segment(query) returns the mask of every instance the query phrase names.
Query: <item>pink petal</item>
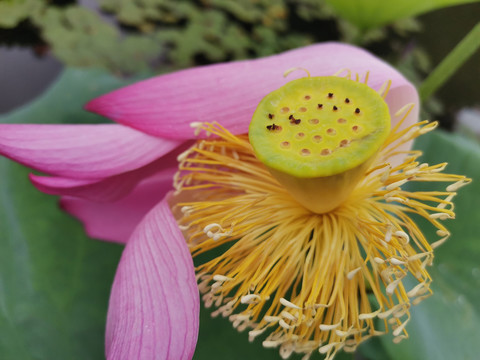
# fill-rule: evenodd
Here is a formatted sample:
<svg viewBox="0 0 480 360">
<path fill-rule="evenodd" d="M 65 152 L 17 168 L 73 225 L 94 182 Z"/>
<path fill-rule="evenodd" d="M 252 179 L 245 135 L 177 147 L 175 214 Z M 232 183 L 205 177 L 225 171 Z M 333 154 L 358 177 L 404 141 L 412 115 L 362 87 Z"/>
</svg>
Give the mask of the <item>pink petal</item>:
<svg viewBox="0 0 480 360">
<path fill-rule="evenodd" d="M 184 239 L 171 213 L 165 199 L 153 209 L 136 229 L 124 250 L 115 278 L 110 297 L 106 334 L 106 356 L 108 360 L 129 360 L 133 359 L 144 360 L 184 360 L 192 358 L 197 338 L 199 321 L 199 298 L 192 259 Z"/>
<path fill-rule="evenodd" d="M 35 187 L 39 190 L 50 195 L 70 196 L 98 202 L 110 202 L 115 201 L 129 194 L 137 184 L 146 178 L 156 174 L 157 179 L 163 178 L 170 186 L 172 181 L 173 176 L 178 169 L 174 164 L 170 163 L 163 157 L 141 168 L 117 175 L 100 180 L 80 179 L 75 179 L 60 177 L 53 177 L 41 176 L 30 174 L 30 179 Z M 166 169 L 165 166 L 171 166 Z"/>
<path fill-rule="evenodd" d="M 61 198 L 61 205 L 63 209 L 80 220 L 83 224 L 88 235 L 93 238 L 115 242 L 126 243 L 135 228 L 149 211 L 164 198 L 165 194 L 172 189 L 172 181 L 174 169 L 167 169 L 141 183 L 127 196 L 115 202 L 97 202 L 66 196 Z"/>
<path fill-rule="evenodd" d="M 156 77 L 118 90 L 95 99 L 88 103 L 86 108 L 100 114 L 149 134 L 180 139 L 193 138 L 195 134 L 190 126 L 191 122 L 218 122 L 235 134 L 246 133 L 253 113 L 260 100 L 268 93 L 295 78 L 306 76 L 304 71 L 296 71 L 284 79 L 283 73 L 293 67 L 301 67 L 309 70 L 312 76 L 331 75 L 344 67 L 363 76 L 367 71 L 371 71 L 369 85 L 378 90 L 387 79 L 392 80 L 391 95 L 400 94 L 404 101 L 400 106 L 410 102 L 419 103 L 416 89 L 399 73 L 389 65 L 364 50 L 348 45 L 336 43 L 326 43 L 311 46 L 260 59 L 220 64 L 190 69 Z M 418 121 L 414 113 L 409 121 Z M 400 105 L 396 104 L 393 113 L 398 109 Z"/>
<path fill-rule="evenodd" d="M 173 140 L 161 139 L 147 135 L 132 129 L 114 124 L 90 125 L 22 125 L 0 124 L 0 154 L 5 156 L 34 169 L 57 176 L 82 179 L 99 179 L 139 168 L 162 156 L 178 146 L 181 142 Z"/>
</svg>

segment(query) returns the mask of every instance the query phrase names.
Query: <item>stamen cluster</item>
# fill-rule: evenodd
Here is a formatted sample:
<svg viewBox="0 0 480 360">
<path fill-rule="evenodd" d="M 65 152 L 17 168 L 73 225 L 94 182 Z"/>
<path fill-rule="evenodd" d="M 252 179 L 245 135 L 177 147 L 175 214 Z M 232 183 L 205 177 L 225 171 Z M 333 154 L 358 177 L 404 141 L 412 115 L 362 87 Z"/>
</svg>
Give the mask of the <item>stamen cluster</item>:
<svg viewBox="0 0 480 360">
<path fill-rule="evenodd" d="M 421 122 L 401 131 L 395 127 L 364 177 L 342 206 L 323 214 L 315 214 L 298 204 L 255 156 L 247 136 L 235 136 L 217 124 L 200 124 L 197 129 L 215 137 L 199 141 L 179 157 L 180 167 L 175 179 L 174 211 L 193 255 L 201 264 L 197 266 L 197 278 L 205 306 L 215 308 L 211 315 L 227 317 L 239 331 L 248 330 L 250 340 L 261 337 L 265 347 L 279 348 L 282 357 L 287 358 L 293 353 L 303 353 L 306 360 L 315 351 L 325 354 L 327 359 L 332 359 L 338 350 L 353 351 L 365 339 L 392 330 L 396 343 L 407 337 L 406 326 L 410 318 L 409 308 L 431 295 L 431 279 L 426 269 L 433 261 L 433 249 L 449 238 L 449 232 L 440 221 L 454 217 L 452 198 L 456 195 L 456 190 L 470 181 L 466 177 L 441 173 L 447 164 L 429 165 L 417 161 L 422 152 L 401 150 L 401 145 L 435 128 L 435 123 Z M 439 240 L 429 244 L 411 215 L 423 217 L 436 227 Z M 409 182 L 453 182 L 443 191 L 411 191 L 405 188 Z M 393 166 L 389 160 L 397 154 L 405 158 L 401 165 Z M 407 105 L 395 115 L 405 117 L 413 106 Z M 408 276 L 411 285 L 407 288 L 404 282 Z"/>
</svg>

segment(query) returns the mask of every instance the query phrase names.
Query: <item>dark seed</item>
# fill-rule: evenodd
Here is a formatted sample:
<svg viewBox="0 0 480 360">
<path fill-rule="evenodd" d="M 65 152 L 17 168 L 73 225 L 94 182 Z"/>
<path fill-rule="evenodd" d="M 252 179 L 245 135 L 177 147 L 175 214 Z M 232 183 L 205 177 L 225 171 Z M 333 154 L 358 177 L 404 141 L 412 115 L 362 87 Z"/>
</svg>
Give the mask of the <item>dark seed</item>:
<svg viewBox="0 0 480 360">
<path fill-rule="evenodd" d="M 270 125 L 267 125 L 266 128 L 270 131 L 278 130 L 280 127 L 278 125 L 274 124 Z"/>
<path fill-rule="evenodd" d="M 268 116 L 269 119 L 273 119 L 274 117 L 274 115 L 269 113 Z"/>
</svg>

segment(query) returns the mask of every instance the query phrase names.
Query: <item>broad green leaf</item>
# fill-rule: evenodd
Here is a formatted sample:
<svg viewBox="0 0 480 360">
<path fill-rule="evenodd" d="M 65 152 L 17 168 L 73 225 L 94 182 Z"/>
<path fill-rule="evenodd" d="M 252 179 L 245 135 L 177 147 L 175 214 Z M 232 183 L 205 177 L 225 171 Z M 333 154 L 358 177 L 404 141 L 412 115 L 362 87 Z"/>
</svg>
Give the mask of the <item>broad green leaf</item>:
<svg viewBox="0 0 480 360">
<path fill-rule="evenodd" d="M 6 159 L 0 157 L 0 263 L 0 356 L 1 360 L 38 359 L 42 360 L 95 359 L 104 359 L 104 327 L 110 287 L 122 247 L 87 238 L 80 224 L 69 216 L 61 212 L 54 197 L 39 193 L 28 181 L 29 170 Z M 1 123 L 53 123 L 72 122 L 76 123 L 95 122 L 101 118 L 82 110 L 83 104 L 89 99 L 127 83 L 98 71 L 67 70 L 46 94 L 31 104 L 0 119 Z"/>
<path fill-rule="evenodd" d="M 387 1 L 377 0 L 326 0 L 326 2 L 332 6 L 339 16 L 344 18 L 352 23 L 362 29 L 368 29 L 380 26 L 407 17 L 419 15 L 426 12 L 445 7 L 467 3 L 477 2 L 479 0 L 431 0 L 429 1 L 409 0 Z"/>
<path fill-rule="evenodd" d="M 436 250 L 434 264 L 430 271 L 433 281 L 434 295 L 411 310 L 412 317 L 407 327 L 410 338 L 395 346 L 388 337 L 381 338 L 392 360 L 420 359 L 425 360 L 451 359 L 476 360 L 480 353 L 480 276 L 480 209 L 478 205 L 478 197 L 480 193 L 480 145 L 459 136 L 438 132 L 422 137 L 416 146 L 424 150 L 423 161 L 433 164 L 448 161 L 447 172 L 463 174 L 473 178 L 473 182 L 458 191 L 459 195 L 455 199 L 456 219 L 447 221 L 446 225 L 452 233 L 451 238 Z M 431 226 L 422 226 L 428 239 L 438 239 Z"/>
<path fill-rule="evenodd" d="M 120 79 L 100 70 L 66 69 L 46 92 L 26 106 L 22 107 L 6 116 L 0 117 L 0 122 L 5 123 L 90 123 L 106 122 L 108 120 L 97 115 L 86 112 L 83 108 L 86 102 L 102 94 L 133 82 L 133 80 Z"/>
<path fill-rule="evenodd" d="M 358 353 L 363 356 L 360 360 L 389 360 L 390 358 L 388 354 L 379 337 L 372 337 L 359 346 Z"/>
<path fill-rule="evenodd" d="M 86 237 L 80 224 L 59 210 L 55 198 L 37 192 L 28 181 L 28 170 L 1 158 L 0 163 L 1 182 L 0 187 L 0 245 L 0 334 L 0 358 L 5 360 L 30 359 L 102 359 L 104 330 L 109 290 L 121 249 L 119 246 L 100 242 Z"/>
</svg>

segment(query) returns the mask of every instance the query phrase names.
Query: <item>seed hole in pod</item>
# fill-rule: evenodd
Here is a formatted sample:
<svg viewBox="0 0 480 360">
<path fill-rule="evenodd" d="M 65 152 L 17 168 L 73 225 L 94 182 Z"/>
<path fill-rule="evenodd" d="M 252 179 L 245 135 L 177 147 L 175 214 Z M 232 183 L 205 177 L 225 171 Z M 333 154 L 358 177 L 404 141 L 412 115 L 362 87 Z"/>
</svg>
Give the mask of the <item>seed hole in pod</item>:
<svg viewBox="0 0 480 360">
<path fill-rule="evenodd" d="M 348 121 L 347 120 L 343 118 L 340 118 L 336 121 L 340 124 L 344 124 Z"/>
<path fill-rule="evenodd" d="M 338 109 L 338 107 L 334 105 L 332 109 L 334 110 L 332 111 L 337 111 Z"/>
<path fill-rule="evenodd" d="M 336 130 L 332 128 L 328 128 L 330 129 L 327 129 L 327 133 L 328 135 L 332 135 L 332 136 L 336 134 Z"/>
<path fill-rule="evenodd" d="M 301 155 L 305 156 L 310 155 L 310 150 L 305 148 L 301 150 Z"/>
<path fill-rule="evenodd" d="M 324 156 L 331 154 L 331 150 L 327 148 L 323 149 L 322 148 L 321 155 Z"/>
<path fill-rule="evenodd" d="M 285 149 L 289 148 L 290 147 L 290 143 L 288 141 L 285 141 L 281 142 L 281 147 Z"/>
<path fill-rule="evenodd" d="M 281 113 L 284 114 L 290 111 L 289 107 L 282 107 L 280 110 Z"/>
<path fill-rule="evenodd" d="M 352 125 L 352 129 L 354 132 L 358 132 L 360 129 L 358 125 L 354 125 L 353 127 Z"/>
<path fill-rule="evenodd" d="M 319 142 L 322 140 L 322 136 L 318 135 L 316 135 L 313 137 L 313 141 L 318 143 Z"/>
<path fill-rule="evenodd" d="M 333 98 L 334 94 L 332 93 L 328 93 L 327 97 L 328 95 L 328 98 L 332 99 L 330 98 Z"/>
<path fill-rule="evenodd" d="M 305 95 L 304 98 L 306 100 L 310 100 L 311 98 L 311 96 L 309 95 Z"/>
<path fill-rule="evenodd" d="M 302 132 L 300 132 L 296 134 L 296 138 L 300 139 L 304 138 L 305 134 Z"/>
<path fill-rule="evenodd" d="M 358 108 L 355 109 L 355 114 L 360 114 L 360 109 Z"/>
<path fill-rule="evenodd" d="M 274 118 L 274 114 L 269 113 L 268 116 L 269 119 L 273 119 Z"/>
<path fill-rule="evenodd" d="M 319 123 L 319 120 L 315 118 L 316 119 L 311 119 L 310 118 L 309 123 L 315 125 Z"/>
<path fill-rule="evenodd" d="M 345 103 L 348 103 L 346 104 L 350 103 L 350 99 L 348 98 L 346 98 L 345 101 Z"/>
<path fill-rule="evenodd" d="M 318 104 L 317 107 L 318 109 L 322 109 L 323 108 L 323 104 Z"/>
<path fill-rule="evenodd" d="M 349 143 L 350 142 L 346 139 L 342 139 L 344 140 L 341 140 L 340 145 L 340 147 L 346 147 Z"/>
<path fill-rule="evenodd" d="M 307 108 L 305 107 L 300 107 L 299 110 L 299 112 L 306 112 L 307 110 Z"/>
</svg>

